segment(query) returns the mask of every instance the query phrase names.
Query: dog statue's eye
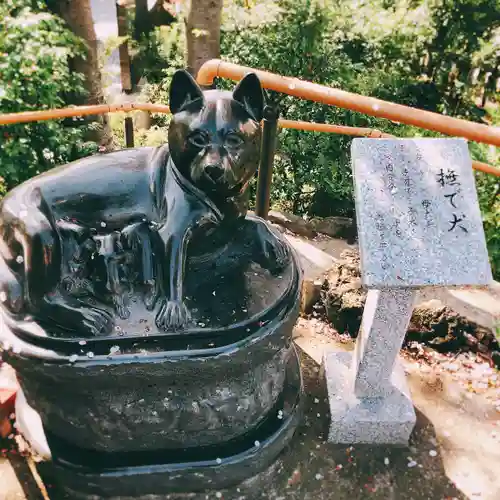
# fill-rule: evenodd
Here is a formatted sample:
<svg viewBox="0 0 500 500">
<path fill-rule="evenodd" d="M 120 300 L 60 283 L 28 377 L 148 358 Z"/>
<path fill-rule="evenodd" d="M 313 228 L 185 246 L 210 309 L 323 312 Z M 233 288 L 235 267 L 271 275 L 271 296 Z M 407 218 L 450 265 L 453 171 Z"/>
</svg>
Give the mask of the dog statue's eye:
<svg viewBox="0 0 500 500">
<path fill-rule="evenodd" d="M 225 138 L 225 143 L 228 147 L 232 148 L 236 148 L 241 146 L 242 145 L 244 141 L 243 140 L 238 134 L 234 133 L 229 133 Z"/>
<path fill-rule="evenodd" d="M 207 146 L 209 142 L 209 139 L 207 134 L 200 131 L 194 131 L 188 138 L 188 142 L 194 146 L 198 148 L 203 148 Z"/>
</svg>

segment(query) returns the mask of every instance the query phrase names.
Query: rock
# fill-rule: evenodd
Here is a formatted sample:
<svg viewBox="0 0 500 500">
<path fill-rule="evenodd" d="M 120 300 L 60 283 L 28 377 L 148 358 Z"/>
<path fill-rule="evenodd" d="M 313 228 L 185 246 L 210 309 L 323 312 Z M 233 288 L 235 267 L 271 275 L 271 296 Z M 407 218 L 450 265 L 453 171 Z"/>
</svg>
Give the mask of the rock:
<svg viewBox="0 0 500 500">
<path fill-rule="evenodd" d="M 302 288 L 301 299 L 300 312 L 304 314 L 309 314 L 314 306 L 319 300 L 321 295 L 322 281 L 320 280 L 304 280 Z"/>
<path fill-rule="evenodd" d="M 493 332 L 477 325 L 436 300 L 432 300 L 419 304 L 414 308 L 406 336 L 406 342 L 417 341 L 431 347 L 435 350 L 441 352 L 448 352 L 463 348 L 467 348 L 475 352 L 497 352 L 494 361 L 498 366 L 500 359 L 498 354 L 500 350 L 498 342 Z M 355 338 L 360 328 L 367 292 L 361 285 L 360 261 L 358 252 L 354 250 L 347 250 L 341 254 L 341 260 L 330 269 L 326 275 L 321 292 L 321 300 L 328 320 L 339 333 L 348 333 Z"/>
<path fill-rule="evenodd" d="M 318 234 L 309 223 L 301 217 L 293 214 L 283 212 L 273 211 L 269 211 L 268 218 L 271 223 L 277 224 L 286 228 L 298 235 L 304 236 L 308 238 L 313 238 Z"/>
<path fill-rule="evenodd" d="M 477 338 L 472 335 L 468 333 L 465 333 L 464 336 L 466 343 L 469 347 L 476 348 L 477 348 L 478 341 L 479 342 Z"/>
<path fill-rule="evenodd" d="M 461 347 L 467 346 L 473 349 L 477 349 L 478 345 L 478 341 L 475 334 L 478 330 L 477 325 L 460 316 L 449 308 L 444 306 L 436 307 L 429 303 L 423 303 L 414 308 L 406 339 L 408 341 L 414 340 L 426 343 L 439 352 L 447 352 L 454 351 Z"/>
<path fill-rule="evenodd" d="M 357 233 L 356 229 L 356 225 L 353 219 L 349 217 L 345 217 L 331 216 L 333 217 L 319 218 L 313 218 L 310 222 L 311 227 L 316 231 L 334 238 L 342 238 L 354 241 L 356 238 Z"/>
<path fill-rule="evenodd" d="M 497 350 L 493 352 L 492 351 L 491 358 L 494 363 L 496 367 L 500 369 L 500 350 Z"/>
<path fill-rule="evenodd" d="M 347 332 L 353 336 L 357 335 L 361 321 L 364 305 L 366 298 L 366 292 L 361 286 L 361 278 L 359 264 L 359 255 L 356 251 L 346 250 L 341 255 L 341 260 L 338 264 L 334 265 L 328 273 L 324 282 L 321 296 L 327 317 L 338 332 L 342 333 Z"/>
</svg>

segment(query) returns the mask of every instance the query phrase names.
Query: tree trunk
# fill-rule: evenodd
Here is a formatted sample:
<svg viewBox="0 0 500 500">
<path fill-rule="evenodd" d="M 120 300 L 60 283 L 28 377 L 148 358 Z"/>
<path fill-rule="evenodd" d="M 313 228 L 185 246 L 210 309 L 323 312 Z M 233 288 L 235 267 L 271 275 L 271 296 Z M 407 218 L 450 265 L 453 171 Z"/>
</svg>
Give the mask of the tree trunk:
<svg viewBox="0 0 500 500">
<path fill-rule="evenodd" d="M 133 89 L 133 85 L 131 73 L 131 62 L 128 47 L 128 41 L 124 41 L 119 47 L 119 52 L 120 70 L 122 89 L 126 94 L 131 93 Z M 128 27 L 125 7 L 117 2 L 116 7 L 118 34 L 119 37 L 124 37 L 128 36 Z"/>
<path fill-rule="evenodd" d="M 190 0 L 187 2 L 186 29 L 186 41 L 187 53 L 186 58 L 188 71 L 195 77 L 203 63 L 214 58 L 219 58 L 220 54 L 220 38 L 221 16 L 223 0 Z"/>
<path fill-rule="evenodd" d="M 135 0 L 135 7 L 134 30 L 134 39 L 139 42 L 142 36 L 148 36 L 152 29 L 152 25 L 148 9 L 148 0 Z"/>
<path fill-rule="evenodd" d="M 74 34 L 83 39 L 87 47 L 87 54 L 86 58 L 76 57 L 72 63 L 73 70 L 84 75 L 84 85 L 87 92 L 85 103 L 91 105 L 104 103 L 101 74 L 99 66 L 97 40 L 91 11 L 90 0 L 50 0 L 47 3 L 50 10 L 63 19 Z M 107 117 L 106 115 L 102 115 L 99 120 L 101 124 L 100 130 L 94 135 L 93 139 L 105 146 L 109 146 L 112 140 L 112 136 Z"/>
</svg>

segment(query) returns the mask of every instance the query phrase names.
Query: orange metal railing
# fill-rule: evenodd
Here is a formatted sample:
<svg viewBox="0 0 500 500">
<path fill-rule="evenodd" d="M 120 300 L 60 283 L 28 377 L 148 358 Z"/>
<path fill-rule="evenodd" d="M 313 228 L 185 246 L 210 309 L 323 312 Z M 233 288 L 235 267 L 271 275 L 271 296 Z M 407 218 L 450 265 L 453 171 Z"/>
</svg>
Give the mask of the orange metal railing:
<svg viewBox="0 0 500 500">
<path fill-rule="evenodd" d="M 313 83 L 260 70 L 214 59 L 205 63 L 200 69 L 197 76 L 198 83 L 202 85 L 210 85 L 215 77 L 228 78 L 237 81 L 250 72 L 256 73 L 264 87 L 283 93 L 297 97 L 340 107 L 370 115 L 435 131 L 448 135 L 463 137 L 473 141 L 500 146 L 500 128 L 471 122 L 378 99 L 348 92 Z"/>
<path fill-rule="evenodd" d="M 90 115 L 97 115 L 115 112 L 122 112 L 145 111 L 153 113 L 170 113 L 169 107 L 165 105 L 152 104 L 146 103 L 121 103 L 123 104 L 83 106 L 64 108 L 40 111 L 33 111 L 5 114 L 0 114 L 0 125 L 5 125 L 47 120 Z M 279 124 L 280 128 L 285 128 L 317 132 L 340 134 L 352 136 L 361 136 L 374 138 L 393 137 L 393 135 L 382 132 L 376 129 L 344 126 L 320 123 L 280 119 Z M 495 167 L 482 162 L 472 161 L 473 167 L 476 170 L 500 177 L 500 168 Z"/>
<path fill-rule="evenodd" d="M 394 138 L 394 135 L 382 132 L 376 129 L 333 125 L 320 123 L 288 120 L 279 120 L 279 126 L 283 128 L 288 128 L 308 131 L 332 133 L 344 135 L 368 137 L 373 138 Z M 481 171 L 485 173 L 500 177 L 500 168 L 490 165 L 486 163 L 473 160 L 472 165 L 474 170 Z"/>
<path fill-rule="evenodd" d="M 98 115 L 115 112 L 145 111 L 161 113 L 170 113 L 170 107 L 162 105 L 143 103 L 123 103 L 121 104 L 99 105 L 79 106 L 39 111 L 32 111 L 4 114 L 0 114 L 0 125 L 4 125 L 37 121 L 44 121 L 54 119 L 60 119 L 70 117 L 93 115 Z"/>
</svg>

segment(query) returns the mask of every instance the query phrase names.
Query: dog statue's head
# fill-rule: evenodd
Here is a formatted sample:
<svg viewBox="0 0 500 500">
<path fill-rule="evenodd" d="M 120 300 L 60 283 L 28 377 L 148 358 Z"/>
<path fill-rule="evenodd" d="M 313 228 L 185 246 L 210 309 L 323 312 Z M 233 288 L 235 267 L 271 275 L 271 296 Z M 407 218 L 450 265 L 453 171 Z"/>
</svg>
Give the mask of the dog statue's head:
<svg viewBox="0 0 500 500">
<path fill-rule="evenodd" d="M 261 136 L 260 122 L 263 114 L 264 98 L 260 82 L 257 76 L 251 73 L 245 76 L 232 92 L 214 90 L 202 91 L 194 79 L 185 70 L 179 70 L 174 75 L 170 89 L 170 108 L 173 115 L 169 129 L 168 138 L 170 155 L 175 165 L 181 174 L 206 193 L 223 197 L 235 196 L 244 189 L 257 170 L 260 156 Z"/>
</svg>

